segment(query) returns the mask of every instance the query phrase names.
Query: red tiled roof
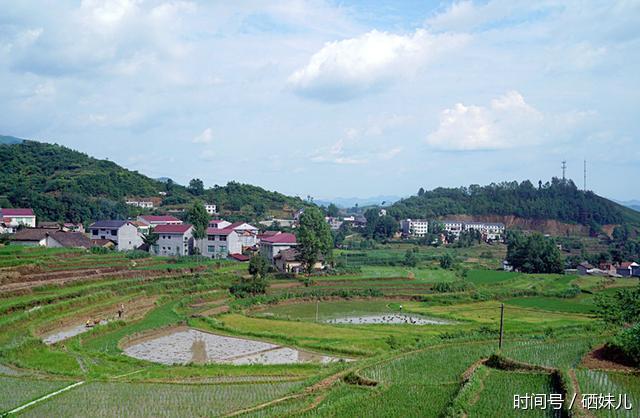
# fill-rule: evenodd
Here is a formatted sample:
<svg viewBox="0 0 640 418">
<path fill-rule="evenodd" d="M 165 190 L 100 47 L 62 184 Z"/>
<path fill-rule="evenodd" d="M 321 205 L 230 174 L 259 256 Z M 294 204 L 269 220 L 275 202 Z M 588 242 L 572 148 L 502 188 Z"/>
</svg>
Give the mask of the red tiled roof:
<svg viewBox="0 0 640 418">
<path fill-rule="evenodd" d="M 627 268 L 631 267 L 634 263 L 635 262 L 623 262 L 620 264 L 620 268 Z"/>
<path fill-rule="evenodd" d="M 170 215 L 146 215 L 144 216 L 139 217 L 149 222 L 181 222 L 180 219 Z"/>
<path fill-rule="evenodd" d="M 176 234 L 183 234 L 189 230 L 193 226 L 189 224 L 167 224 L 165 225 L 159 225 L 155 227 L 154 231 L 155 233 Z"/>
<path fill-rule="evenodd" d="M 290 233 L 282 233 L 268 237 L 263 238 L 261 241 L 269 243 L 280 243 L 295 244 L 296 242 L 296 237 L 294 234 Z"/>
<path fill-rule="evenodd" d="M 228 227 L 226 228 L 221 228 L 223 229 L 217 228 L 207 228 L 207 234 L 210 235 L 228 235 L 234 231 L 232 228 Z"/>
<path fill-rule="evenodd" d="M 0 211 L 4 217 L 19 216 L 35 216 L 35 215 L 32 209 L 28 208 L 3 208 L 5 209 L 0 209 Z"/>
<path fill-rule="evenodd" d="M 235 254 L 230 254 L 230 257 L 238 261 L 243 261 L 241 262 L 249 261 L 250 257 L 249 256 L 237 253 L 233 253 Z"/>
</svg>

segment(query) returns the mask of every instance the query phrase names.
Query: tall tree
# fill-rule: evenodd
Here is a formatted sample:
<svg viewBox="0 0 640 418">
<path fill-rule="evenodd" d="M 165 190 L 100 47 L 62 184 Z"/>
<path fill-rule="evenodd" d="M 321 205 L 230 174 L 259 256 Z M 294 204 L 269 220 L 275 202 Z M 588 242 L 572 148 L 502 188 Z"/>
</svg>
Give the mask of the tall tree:
<svg viewBox="0 0 640 418">
<path fill-rule="evenodd" d="M 256 254 L 251 257 L 248 267 L 248 272 L 252 275 L 254 279 L 265 278 L 269 267 L 265 258 L 258 254 Z"/>
<path fill-rule="evenodd" d="M 327 208 L 327 216 L 332 217 L 337 217 L 339 214 L 339 209 L 335 204 L 331 203 L 330 203 Z"/>
<path fill-rule="evenodd" d="M 158 234 L 154 232 L 154 228 L 150 228 L 148 232 L 142 235 L 142 239 L 143 243 L 150 247 L 153 247 L 157 242 L 159 238 Z"/>
<path fill-rule="evenodd" d="M 321 254 L 326 260 L 330 259 L 333 243 L 330 227 L 325 220 L 321 211 L 316 207 L 311 207 L 306 209 L 300 217 L 299 226 L 296 232 L 298 244 L 301 260 L 307 272 L 311 273 L 315 264 L 319 259 Z"/>
<path fill-rule="evenodd" d="M 193 237 L 196 239 L 201 239 L 205 238 L 208 225 L 210 218 L 209 214 L 207 213 L 203 203 L 200 201 L 195 201 L 187 213 L 187 221 L 193 225 Z"/>
<path fill-rule="evenodd" d="M 195 178 L 191 180 L 190 180 L 189 184 L 188 189 L 190 193 L 196 196 L 202 196 L 204 193 L 204 184 L 202 180 L 200 179 Z"/>
</svg>

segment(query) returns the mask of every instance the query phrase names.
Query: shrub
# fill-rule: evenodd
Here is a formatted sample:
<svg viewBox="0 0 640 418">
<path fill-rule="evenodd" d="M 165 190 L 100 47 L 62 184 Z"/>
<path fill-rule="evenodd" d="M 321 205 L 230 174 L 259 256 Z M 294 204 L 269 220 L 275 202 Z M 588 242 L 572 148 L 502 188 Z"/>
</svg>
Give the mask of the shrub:
<svg viewBox="0 0 640 418">
<path fill-rule="evenodd" d="M 640 322 L 622 331 L 612 340 L 612 345 L 618 348 L 634 362 L 635 364 L 640 365 Z"/>
<path fill-rule="evenodd" d="M 140 250 L 129 250 L 131 251 L 126 251 L 126 257 L 130 259 L 141 259 L 148 258 L 151 256 L 148 252 Z"/>
<path fill-rule="evenodd" d="M 92 254 L 106 254 L 111 252 L 112 250 L 108 249 L 110 248 L 102 247 L 92 247 L 90 250 Z"/>
</svg>

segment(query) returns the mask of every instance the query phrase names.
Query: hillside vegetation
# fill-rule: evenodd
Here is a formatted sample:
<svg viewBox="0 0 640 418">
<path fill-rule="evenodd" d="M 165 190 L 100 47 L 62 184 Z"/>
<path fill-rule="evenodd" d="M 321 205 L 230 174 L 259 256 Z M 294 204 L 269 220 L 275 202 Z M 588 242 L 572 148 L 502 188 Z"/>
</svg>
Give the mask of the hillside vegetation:
<svg viewBox="0 0 640 418">
<path fill-rule="evenodd" d="M 457 188 L 439 188 L 429 191 L 420 190 L 417 195 L 401 200 L 390 207 L 389 213 L 397 218 L 427 218 L 458 214 L 479 215 L 510 215 L 532 219 L 552 219 L 569 223 L 577 223 L 594 227 L 607 224 L 640 224 L 640 213 L 599 196 L 592 192 L 579 190 L 571 180 L 563 181 L 554 177 L 551 182 L 541 183 L 536 188 L 530 181 L 516 182 L 505 182 L 483 186 L 475 185 Z"/>
<path fill-rule="evenodd" d="M 97 159 L 62 146 L 25 140 L 21 143 L 15 143 L 8 140 L 0 144 L 0 176 L 3 180 L 0 184 L 0 207 L 32 207 L 40 220 L 87 222 L 98 219 L 119 218 L 136 215 L 141 210 L 125 206 L 125 197 L 160 197 L 160 192 L 165 192 L 164 208 L 186 206 L 196 199 L 217 204 L 222 214 L 249 220 L 261 217 L 271 211 L 295 210 L 305 204 L 301 199 L 267 191 L 259 187 L 232 182 L 225 186 L 216 186 L 211 189 L 205 189 L 200 181 L 195 182 L 201 187 L 186 187 L 170 182 L 164 182 L 152 179 L 135 171 L 128 170 L 110 161 Z"/>
</svg>

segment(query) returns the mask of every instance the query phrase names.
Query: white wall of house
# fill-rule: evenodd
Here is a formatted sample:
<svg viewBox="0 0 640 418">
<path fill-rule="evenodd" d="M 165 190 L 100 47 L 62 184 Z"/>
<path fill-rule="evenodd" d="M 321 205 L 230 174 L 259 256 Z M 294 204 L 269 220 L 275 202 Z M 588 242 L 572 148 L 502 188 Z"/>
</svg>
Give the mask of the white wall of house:
<svg viewBox="0 0 640 418">
<path fill-rule="evenodd" d="M 274 258 L 280 251 L 295 247 L 298 244 L 284 243 L 280 243 L 260 242 L 260 254 L 267 259 L 270 263 L 274 263 Z"/>
<path fill-rule="evenodd" d="M 240 238 L 237 233 L 234 231 L 226 235 L 222 234 L 209 234 L 203 239 L 198 241 L 197 245 L 201 252 L 201 254 L 207 257 L 219 259 L 227 258 L 229 254 L 242 253 L 242 244 Z"/>
<path fill-rule="evenodd" d="M 152 248 L 152 252 L 157 255 L 166 256 L 186 256 L 190 254 L 194 244 L 194 240 L 192 234 L 192 229 L 188 229 L 185 233 L 168 233 L 164 232 L 158 233 L 159 237 L 156 245 Z"/>
<path fill-rule="evenodd" d="M 24 226 L 35 228 L 36 226 L 36 217 L 34 216 L 10 216 L 11 220 L 10 225 L 15 226 L 23 225 Z"/>
<path fill-rule="evenodd" d="M 130 250 L 138 248 L 143 242 L 137 228 L 133 225 L 129 223 L 125 223 L 120 228 L 91 228 L 89 235 L 91 239 L 104 239 L 111 240 L 116 242 L 118 251 Z"/>
</svg>

